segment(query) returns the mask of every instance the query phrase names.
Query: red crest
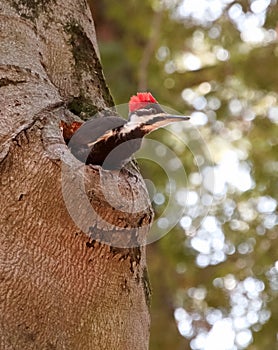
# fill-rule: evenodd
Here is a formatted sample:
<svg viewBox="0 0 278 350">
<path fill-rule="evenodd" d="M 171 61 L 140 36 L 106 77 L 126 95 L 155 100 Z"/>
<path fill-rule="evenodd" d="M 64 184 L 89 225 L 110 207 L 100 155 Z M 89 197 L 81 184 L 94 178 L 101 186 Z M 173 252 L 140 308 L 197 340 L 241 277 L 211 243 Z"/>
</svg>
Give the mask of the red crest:
<svg viewBox="0 0 278 350">
<path fill-rule="evenodd" d="M 138 93 L 130 98 L 129 105 L 129 111 L 132 112 L 145 107 L 145 106 L 149 104 L 158 103 L 151 93 L 147 92 L 142 92 L 144 93 Z"/>
</svg>

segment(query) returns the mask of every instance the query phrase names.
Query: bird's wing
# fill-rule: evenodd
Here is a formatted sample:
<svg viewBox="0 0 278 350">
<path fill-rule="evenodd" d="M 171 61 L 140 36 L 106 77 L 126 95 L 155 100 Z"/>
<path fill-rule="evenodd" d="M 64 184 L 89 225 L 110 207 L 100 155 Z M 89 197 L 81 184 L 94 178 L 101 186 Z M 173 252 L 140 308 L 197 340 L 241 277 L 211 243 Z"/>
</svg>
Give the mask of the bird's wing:
<svg viewBox="0 0 278 350">
<path fill-rule="evenodd" d="M 96 118 L 91 119 L 83 124 L 76 132 L 73 136 L 70 143 L 72 147 L 72 145 L 82 145 L 90 147 L 96 142 L 98 142 L 100 138 L 104 138 L 104 134 L 106 136 L 114 129 L 124 125 L 126 122 L 126 120 L 117 116 L 113 117 L 109 116 L 110 117 Z"/>
</svg>

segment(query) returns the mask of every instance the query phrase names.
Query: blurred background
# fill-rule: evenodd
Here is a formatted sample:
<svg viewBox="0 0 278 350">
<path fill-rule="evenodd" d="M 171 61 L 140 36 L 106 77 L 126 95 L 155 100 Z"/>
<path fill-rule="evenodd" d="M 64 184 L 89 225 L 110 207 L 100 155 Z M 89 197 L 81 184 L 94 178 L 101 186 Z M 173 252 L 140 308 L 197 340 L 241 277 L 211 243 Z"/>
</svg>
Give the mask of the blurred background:
<svg viewBox="0 0 278 350">
<path fill-rule="evenodd" d="M 184 114 L 191 114 L 191 128 L 182 123 L 169 128 L 185 142 L 178 142 L 171 131 L 159 130 L 151 137 L 160 141 L 156 154 L 165 155 L 164 144 L 178 155 L 186 171 L 186 183 L 179 183 L 179 179 L 169 179 L 161 167 L 150 161 L 138 160 L 144 177 L 151 180 L 150 191 L 156 215 L 161 216 L 172 195 L 179 206 L 185 209 L 176 226 L 164 237 L 148 246 L 148 265 L 153 295 L 151 309 L 152 320 L 150 350 L 229 350 L 246 349 L 251 350 L 278 349 L 278 229 L 277 225 L 278 123 L 278 5 L 276 0 L 160 0 L 91 0 L 90 4 L 95 22 L 104 72 L 107 82 L 116 104 L 127 103 L 130 96 L 138 91 L 151 91 L 158 101 Z M 167 228 L 169 217 L 157 222 L 157 228 Z M 169 165 L 173 171 L 180 166 L 173 162 Z M 171 157 L 165 157 L 164 162 L 171 162 Z M 173 182 L 169 192 L 169 180 Z"/>
</svg>

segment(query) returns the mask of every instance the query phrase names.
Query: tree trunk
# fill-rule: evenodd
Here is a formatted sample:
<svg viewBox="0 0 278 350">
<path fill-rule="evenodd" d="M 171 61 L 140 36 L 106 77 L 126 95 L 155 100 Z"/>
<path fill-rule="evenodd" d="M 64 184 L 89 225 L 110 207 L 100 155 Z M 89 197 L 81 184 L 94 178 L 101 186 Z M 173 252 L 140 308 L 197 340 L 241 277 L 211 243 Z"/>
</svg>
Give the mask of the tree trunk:
<svg viewBox="0 0 278 350">
<path fill-rule="evenodd" d="M 106 107 L 111 106 L 113 102 L 104 80 L 98 54 L 93 21 L 86 2 L 82 0 L 47 1 L 3 0 L 0 6 L 0 156 L 1 186 L 0 203 L 1 227 L 0 244 L 0 350 L 19 349 L 93 349 L 147 349 L 149 334 L 149 289 L 147 279 L 144 242 L 152 217 L 149 200 L 143 181 L 136 169 L 125 169 L 119 173 L 105 171 L 98 167 L 93 168 L 76 163 L 64 142 L 59 126 L 61 119 L 69 123 L 78 119 L 77 115 L 85 118 Z"/>
</svg>

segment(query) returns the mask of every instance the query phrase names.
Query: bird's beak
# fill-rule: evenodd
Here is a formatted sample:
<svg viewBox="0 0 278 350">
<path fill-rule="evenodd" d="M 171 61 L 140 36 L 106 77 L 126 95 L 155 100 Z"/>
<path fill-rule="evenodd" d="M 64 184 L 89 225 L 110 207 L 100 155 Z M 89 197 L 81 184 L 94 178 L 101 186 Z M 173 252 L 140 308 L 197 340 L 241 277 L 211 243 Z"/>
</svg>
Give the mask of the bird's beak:
<svg viewBox="0 0 278 350">
<path fill-rule="evenodd" d="M 189 116 L 173 115 L 167 115 L 167 113 L 164 117 L 164 119 L 168 121 L 168 123 L 177 122 L 188 120 L 191 118 Z"/>
<path fill-rule="evenodd" d="M 146 132 L 150 132 L 155 130 L 159 128 L 175 122 L 187 121 L 191 118 L 188 116 L 183 116 L 166 114 L 162 114 L 160 115 L 155 117 L 155 118 L 145 125 L 143 127 Z"/>
</svg>

